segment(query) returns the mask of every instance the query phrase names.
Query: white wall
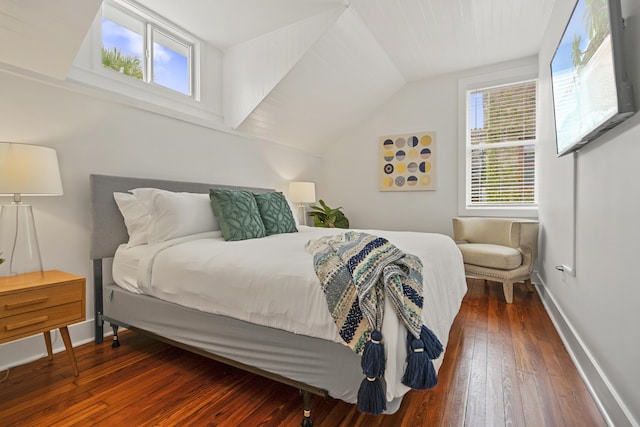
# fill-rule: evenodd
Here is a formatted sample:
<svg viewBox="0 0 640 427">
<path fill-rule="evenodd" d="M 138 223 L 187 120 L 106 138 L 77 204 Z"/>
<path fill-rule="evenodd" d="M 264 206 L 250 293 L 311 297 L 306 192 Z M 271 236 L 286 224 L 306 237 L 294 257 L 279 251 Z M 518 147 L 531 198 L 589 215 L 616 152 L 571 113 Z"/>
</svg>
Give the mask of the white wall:
<svg viewBox="0 0 640 427">
<path fill-rule="evenodd" d="M 451 217 L 456 215 L 457 202 L 457 79 L 453 77 L 442 77 L 406 85 L 369 119 L 355 128 L 350 134 L 342 136 L 328 151 L 324 158 L 325 164 L 323 178 L 317 189 L 318 197 L 323 199 L 330 206 L 342 206 L 353 228 L 367 228 L 430 231 L 451 233 Z M 437 149 L 437 173 L 438 191 L 400 192 L 378 192 L 378 138 L 382 136 L 435 130 Z"/>
<path fill-rule="evenodd" d="M 640 114 L 636 115 L 578 153 L 575 160 L 576 176 L 574 191 L 574 160 L 572 155 L 556 158 L 549 67 L 549 63 L 574 4 L 574 0 L 561 0 L 556 3 L 538 60 L 540 89 L 540 145 L 538 158 L 540 194 L 539 219 L 541 223 L 539 273 L 540 293 L 563 338 L 599 403 L 614 426 L 637 425 L 640 418 L 640 346 L 636 330 L 640 322 L 640 292 L 634 267 L 639 259 L 640 227 L 636 219 L 640 208 L 640 181 L 636 178 L 640 153 Z M 318 187 L 318 195 L 330 205 L 341 205 L 354 227 L 427 231 L 451 234 L 451 218 L 457 214 L 457 181 L 458 131 L 457 84 L 460 79 L 493 71 L 497 72 L 515 64 L 501 64 L 497 66 L 411 83 L 395 95 L 368 120 L 354 127 L 354 131 L 340 137 L 324 157 L 323 178 Z M 378 136 L 436 130 L 438 149 L 438 190 L 434 192 L 379 192 L 377 188 Z M 627 69 L 635 88 L 636 105 L 640 108 L 640 56 L 636 47 L 640 45 L 640 4 L 635 0 L 622 0 L 623 14 L 626 18 Z M 558 264 L 574 265 L 574 205 L 575 215 L 576 278 L 554 269 Z"/>
<path fill-rule="evenodd" d="M 323 198 L 331 207 L 341 205 L 354 228 L 368 228 L 425 231 L 452 235 L 452 218 L 458 215 L 458 152 L 459 148 L 458 93 L 459 80 L 475 76 L 484 76 L 535 64 L 535 57 L 433 78 L 408 84 L 364 122 L 354 127 L 353 131 L 337 140 L 324 156 L 323 179 L 318 186 L 318 197 Z M 436 131 L 436 151 L 437 191 L 378 192 L 378 137 L 404 133 Z"/>
<path fill-rule="evenodd" d="M 34 207 L 45 268 L 57 268 L 88 277 L 88 317 L 92 317 L 91 263 L 88 257 L 89 195 L 88 174 L 99 173 L 203 181 L 272 187 L 285 191 L 287 181 L 300 179 L 318 181 L 317 194 L 332 206 L 342 205 L 354 227 L 430 231 L 451 234 L 451 219 L 457 212 L 458 101 L 457 80 L 474 73 L 486 73 L 490 68 L 409 84 L 365 122 L 355 126 L 353 131 L 337 139 L 323 160 L 272 144 L 254 141 L 103 100 L 0 70 L 0 140 L 47 145 L 58 150 L 65 196 L 57 198 L 33 198 Z M 553 146 L 553 128 L 548 65 L 574 1 L 557 0 L 539 57 L 541 117 L 539 154 L 541 243 L 540 291 L 566 342 L 615 425 L 637 424 L 640 419 L 640 346 L 638 339 L 640 287 L 635 284 L 640 228 L 635 220 L 640 206 L 640 189 L 636 172 L 640 149 L 640 115 L 635 116 L 577 154 L 575 183 L 572 156 L 557 159 Z M 377 192 L 377 139 L 382 135 L 436 130 L 438 149 L 438 190 L 433 192 Z M 635 0 L 622 0 L 627 25 L 628 68 L 640 106 L 640 4 Z M 11 366 L 45 353 L 41 336 L 0 346 L 0 369 Z M 573 197 L 576 201 L 576 278 L 555 270 L 555 265 L 573 263 Z M 93 329 L 90 320 L 70 330 L 75 343 L 91 338 Z"/>
<path fill-rule="evenodd" d="M 44 269 L 59 269 L 87 277 L 87 322 L 69 328 L 75 344 L 93 338 L 93 311 L 92 266 L 89 255 L 89 174 L 94 173 L 267 187 L 286 192 L 289 180 L 319 180 L 321 159 L 270 143 L 255 141 L 100 99 L 70 90 L 67 83 L 49 83 L 0 70 L 0 141 L 28 143 L 49 146 L 57 149 L 64 191 L 63 197 L 23 198 L 33 205 L 43 260 Z M 41 335 L 16 342 L 0 345 L 0 369 L 19 364 L 46 353 Z M 54 343 L 58 349 L 63 348 L 59 336 Z M 10 198 L 0 197 L 0 203 L 10 203 Z"/>
<path fill-rule="evenodd" d="M 614 425 L 638 425 L 640 418 L 640 345 L 638 337 L 640 289 L 635 268 L 639 259 L 640 226 L 637 219 L 640 208 L 640 185 L 637 172 L 640 155 L 640 115 L 636 115 L 577 153 L 575 159 L 571 155 L 560 158 L 555 156 L 549 63 L 573 6 L 573 0 L 563 0 L 555 3 L 551 20 L 539 55 L 540 97 L 542 115 L 540 165 L 540 187 L 541 255 L 540 276 L 543 286 L 541 290 L 550 311 L 573 354 Z M 637 48 L 640 44 L 640 3 L 636 0 L 622 0 L 623 16 L 627 17 L 626 44 L 627 70 L 635 88 L 636 107 L 640 106 L 640 56 Z M 556 270 L 555 265 L 573 264 L 574 195 L 575 199 L 575 278 Z"/>
</svg>

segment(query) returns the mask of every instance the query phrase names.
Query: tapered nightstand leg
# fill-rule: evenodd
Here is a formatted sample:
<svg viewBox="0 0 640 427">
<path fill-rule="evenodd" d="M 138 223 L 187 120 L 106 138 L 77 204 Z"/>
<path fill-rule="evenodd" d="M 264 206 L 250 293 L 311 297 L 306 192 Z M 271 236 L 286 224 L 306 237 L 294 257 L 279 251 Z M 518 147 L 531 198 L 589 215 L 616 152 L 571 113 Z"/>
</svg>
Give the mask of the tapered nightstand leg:
<svg viewBox="0 0 640 427">
<path fill-rule="evenodd" d="M 66 351 L 70 361 L 75 376 L 79 376 L 79 371 L 74 353 L 71 340 L 69 334 L 68 329 L 66 326 L 59 329 L 63 340 L 65 345 Z"/>
<path fill-rule="evenodd" d="M 46 347 L 48 356 L 48 360 L 53 360 L 52 343 L 50 332 L 50 331 L 43 332 Z"/>
</svg>

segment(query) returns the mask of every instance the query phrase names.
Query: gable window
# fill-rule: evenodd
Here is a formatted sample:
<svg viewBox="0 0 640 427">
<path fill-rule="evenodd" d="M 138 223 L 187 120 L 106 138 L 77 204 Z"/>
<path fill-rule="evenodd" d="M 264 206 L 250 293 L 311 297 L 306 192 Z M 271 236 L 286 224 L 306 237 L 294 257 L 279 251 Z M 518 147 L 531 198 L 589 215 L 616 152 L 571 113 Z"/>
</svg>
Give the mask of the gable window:
<svg viewBox="0 0 640 427">
<path fill-rule="evenodd" d="M 478 215 L 478 211 L 487 210 L 531 209 L 537 207 L 536 168 L 537 122 L 537 80 L 530 80 L 516 83 L 466 90 L 465 171 L 465 210 Z"/>
<path fill-rule="evenodd" d="M 152 85 L 157 85 L 188 96 L 193 96 L 193 80 L 192 76 L 193 60 L 193 44 L 187 36 L 174 29 L 168 28 L 128 3 L 104 2 L 102 10 L 101 28 L 102 38 L 101 54 L 103 67 Z"/>
</svg>

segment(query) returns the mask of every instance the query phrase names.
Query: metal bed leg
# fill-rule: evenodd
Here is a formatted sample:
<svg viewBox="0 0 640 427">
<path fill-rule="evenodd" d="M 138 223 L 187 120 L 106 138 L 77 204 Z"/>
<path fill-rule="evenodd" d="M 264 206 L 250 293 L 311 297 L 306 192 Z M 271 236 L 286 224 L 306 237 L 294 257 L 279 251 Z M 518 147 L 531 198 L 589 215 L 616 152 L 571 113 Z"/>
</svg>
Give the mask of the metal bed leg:
<svg viewBox="0 0 640 427">
<path fill-rule="evenodd" d="M 103 288 L 102 265 L 102 259 L 93 260 L 94 293 L 94 305 L 95 309 L 94 326 L 94 339 L 96 344 L 100 344 L 104 341 L 103 322 L 102 318 L 103 308 Z"/>
<path fill-rule="evenodd" d="M 312 427 L 313 423 L 311 419 L 311 393 L 308 391 L 304 391 L 300 390 L 300 392 L 303 396 L 304 400 L 304 417 L 302 421 L 302 427 Z"/>
<path fill-rule="evenodd" d="M 112 348 L 116 348 L 120 346 L 120 344 L 118 338 L 118 325 L 112 324 L 113 333 L 113 337 Z"/>
</svg>

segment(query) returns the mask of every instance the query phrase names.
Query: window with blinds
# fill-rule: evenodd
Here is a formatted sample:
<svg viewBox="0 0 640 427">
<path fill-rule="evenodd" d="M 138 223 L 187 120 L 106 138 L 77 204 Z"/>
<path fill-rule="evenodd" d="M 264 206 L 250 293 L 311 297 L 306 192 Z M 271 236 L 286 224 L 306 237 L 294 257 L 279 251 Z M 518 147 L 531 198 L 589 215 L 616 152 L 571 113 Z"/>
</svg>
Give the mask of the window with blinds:
<svg viewBox="0 0 640 427">
<path fill-rule="evenodd" d="M 533 80 L 520 83 L 467 91 L 466 167 L 466 208 L 495 207 L 535 207 L 537 203 L 536 176 L 535 171 L 537 133 L 536 122 L 537 82 Z"/>
</svg>

